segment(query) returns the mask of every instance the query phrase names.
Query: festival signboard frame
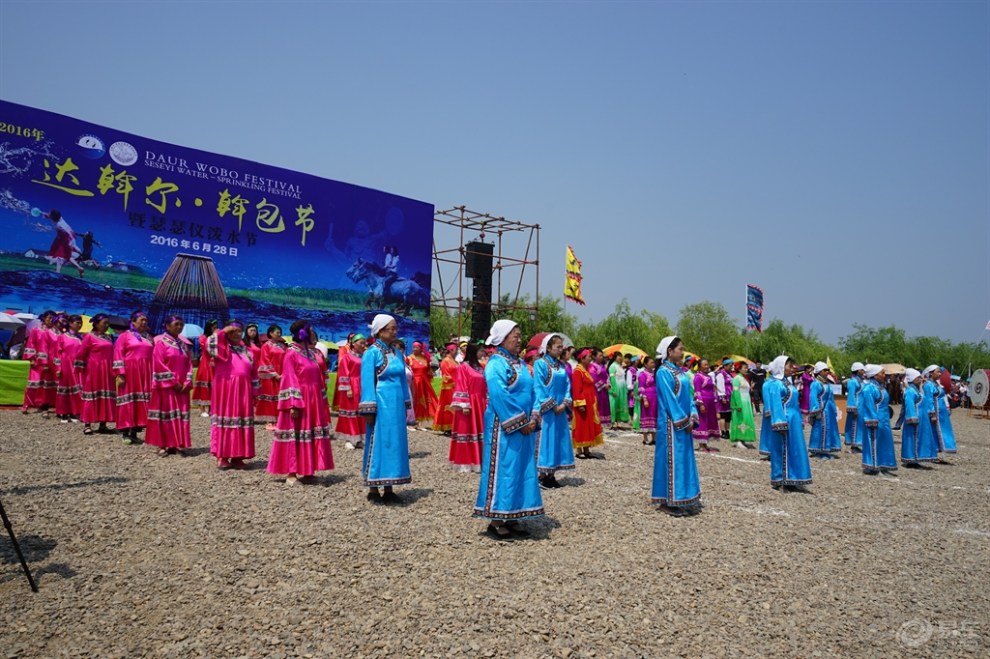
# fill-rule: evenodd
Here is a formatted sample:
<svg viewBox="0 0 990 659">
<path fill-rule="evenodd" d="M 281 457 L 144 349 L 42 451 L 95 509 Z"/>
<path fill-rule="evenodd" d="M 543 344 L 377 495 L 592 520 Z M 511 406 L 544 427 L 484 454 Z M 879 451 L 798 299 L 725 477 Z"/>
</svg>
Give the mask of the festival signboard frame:
<svg viewBox="0 0 990 659">
<path fill-rule="evenodd" d="M 0 247 L 0 307 L 38 313 L 45 309 L 88 314 L 103 312 L 126 316 L 139 309 L 149 312 L 154 332 L 166 315 L 177 312 L 200 327 L 210 318 L 257 322 L 263 334 L 270 323 L 287 328 L 295 318 L 309 319 L 323 338 L 340 339 L 353 331 L 365 332 L 373 313 L 385 311 L 397 317 L 400 337 L 428 341 L 434 205 L 388 193 L 237 158 L 169 144 L 43 110 L 0 100 L 0 225 L 5 235 Z"/>
</svg>

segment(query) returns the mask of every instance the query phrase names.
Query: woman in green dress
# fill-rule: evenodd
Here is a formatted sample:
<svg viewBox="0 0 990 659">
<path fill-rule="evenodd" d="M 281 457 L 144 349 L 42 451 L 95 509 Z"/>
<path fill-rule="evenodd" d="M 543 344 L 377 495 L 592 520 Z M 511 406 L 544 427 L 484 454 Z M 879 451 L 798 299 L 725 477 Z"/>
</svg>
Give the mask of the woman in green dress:
<svg viewBox="0 0 990 659">
<path fill-rule="evenodd" d="M 612 425 L 610 429 L 617 429 L 619 423 L 629 423 L 629 418 L 625 370 L 623 364 L 623 354 L 616 350 L 611 356 L 607 368 L 611 385 L 609 389 Z"/>
<path fill-rule="evenodd" d="M 754 443 L 756 439 L 756 430 L 750 392 L 751 386 L 747 377 L 748 367 L 747 362 L 739 362 L 736 367 L 737 373 L 732 381 L 732 392 L 730 400 L 731 412 L 730 441 L 735 444 L 739 443 L 746 448 L 755 449 Z"/>
</svg>

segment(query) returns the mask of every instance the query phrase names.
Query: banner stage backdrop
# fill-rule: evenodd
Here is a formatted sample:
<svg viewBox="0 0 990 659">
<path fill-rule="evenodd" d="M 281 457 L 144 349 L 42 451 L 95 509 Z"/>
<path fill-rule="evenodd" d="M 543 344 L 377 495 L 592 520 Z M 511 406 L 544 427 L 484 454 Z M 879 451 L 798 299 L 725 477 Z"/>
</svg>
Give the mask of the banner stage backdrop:
<svg viewBox="0 0 990 659">
<path fill-rule="evenodd" d="M 257 322 L 263 334 L 271 323 L 285 329 L 297 318 L 309 319 L 324 339 L 339 340 L 354 330 L 364 333 L 374 313 L 384 310 L 398 317 L 399 337 L 428 341 L 433 222 L 432 204 L 272 166 L 160 142 L 26 106 L 0 101 L 0 260 L 0 307 L 36 313 L 49 309 L 92 315 L 98 311 L 127 317 L 136 309 L 147 311 L 156 334 L 164 317 L 175 312 L 201 327 L 210 318 Z M 59 223 L 46 215 L 55 208 L 62 215 Z M 81 275 L 70 259 L 85 270 Z"/>
</svg>

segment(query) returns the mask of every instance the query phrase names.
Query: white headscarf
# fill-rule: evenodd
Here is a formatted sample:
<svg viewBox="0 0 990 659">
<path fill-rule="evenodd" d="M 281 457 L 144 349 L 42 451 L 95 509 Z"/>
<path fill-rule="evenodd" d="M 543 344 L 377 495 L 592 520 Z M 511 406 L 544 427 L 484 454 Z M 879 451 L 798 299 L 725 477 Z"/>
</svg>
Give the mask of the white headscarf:
<svg viewBox="0 0 990 659">
<path fill-rule="evenodd" d="M 879 374 L 883 370 L 883 366 L 872 364 L 867 364 L 865 367 L 865 376 L 868 378 L 872 378 Z"/>
<path fill-rule="evenodd" d="M 851 371 L 854 373 L 858 373 L 860 371 L 865 369 L 865 365 L 858 361 L 853 363 L 851 367 Z"/>
<path fill-rule="evenodd" d="M 540 346 L 539 351 L 539 355 L 546 355 L 549 344 L 553 337 L 561 337 L 562 342 L 564 340 L 564 336 L 560 334 L 556 333 L 548 333 L 543 339 Z"/>
<path fill-rule="evenodd" d="M 517 325 L 517 323 L 508 319 L 502 319 L 495 322 L 491 328 L 489 336 L 486 340 L 486 345 L 495 346 L 499 346 Z"/>
<path fill-rule="evenodd" d="M 674 336 L 667 336 L 662 339 L 658 345 L 656 351 L 656 358 L 663 362 L 668 360 L 668 351 L 670 347 L 678 337 Z"/>
<path fill-rule="evenodd" d="M 780 355 L 769 364 L 768 369 L 772 377 L 776 379 L 783 379 L 785 374 L 785 367 L 789 357 L 785 355 Z"/>
<path fill-rule="evenodd" d="M 926 367 L 922 373 L 923 375 L 927 376 L 935 370 L 939 368 L 937 364 L 933 364 L 927 367 Z"/>
<path fill-rule="evenodd" d="M 905 379 L 908 383 L 912 383 L 923 374 L 917 370 L 912 368 L 907 368 L 905 372 Z"/>
<path fill-rule="evenodd" d="M 377 314 L 369 326 L 371 331 L 372 336 L 376 336 L 388 323 L 395 320 L 393 317 L 387 314 Z"/>
<path fill-rule="evenodd" d="M 813 371 L 816 375 L 822 371 L 828 369 L 828 365 L 825 362 L 819 361 L 814 364 Z"/>
</svg>

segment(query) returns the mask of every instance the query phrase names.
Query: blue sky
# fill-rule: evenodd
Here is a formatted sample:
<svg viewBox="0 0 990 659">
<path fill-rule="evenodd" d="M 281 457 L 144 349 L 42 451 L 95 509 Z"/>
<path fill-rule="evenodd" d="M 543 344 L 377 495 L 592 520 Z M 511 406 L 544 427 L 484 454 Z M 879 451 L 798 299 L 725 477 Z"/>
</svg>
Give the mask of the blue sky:
<svg viewBox="0 0 990 659">
<path fill-rule="evenodd" d="M 461 205 L 541 226 L 541 294 L 561 295 L 564 245 L 571 244 L 584 264 L 586 308 L 569 307 L 582 320 L 600 320 L 623 298 L 676 320 L 682 306 L 708 299 L 722 304 L 742 324 L 747 282 L 765 289 L 767 317 L 800 324 L 831 343 L 852 330 L 852 324 L 897 325 L 912 335 L 937 335 L 957 341 L 977 340 L 990 317 L 990 2 L 395 2 L 4 2 L 0 3 L 0 97 L 164 141 L 257 161 L 413 197 L 443 208 Z"/>
</svg>

